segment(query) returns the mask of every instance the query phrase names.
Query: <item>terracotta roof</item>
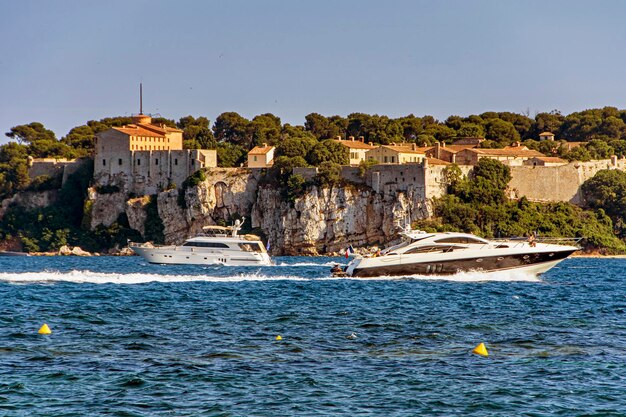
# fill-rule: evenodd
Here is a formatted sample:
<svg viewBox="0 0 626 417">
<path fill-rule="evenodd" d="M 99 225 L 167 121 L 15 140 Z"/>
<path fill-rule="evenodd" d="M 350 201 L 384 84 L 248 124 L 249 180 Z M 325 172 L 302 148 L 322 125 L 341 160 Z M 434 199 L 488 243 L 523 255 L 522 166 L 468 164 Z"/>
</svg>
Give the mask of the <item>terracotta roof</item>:
<svg viewBox="0 0 626 417">
<path fill-rule="evenodd" d="M 472 149 L 477 147 L 474 145 L 447 145 L 445 146 L 441 146 L 440 149 L 445 151 L 449 151 L 451 153 L 456 153 L 461 151 L 465 149 Z"/>
<path fill-rule="evenodd" d="M 535 157 L 541 157 L 545 155 L 537 151 L 524 149 L 520 149 L 520 147 L 510 147 L 508 148 L 500 149 L 476 148 L 466 149 L 466 151 L 488 156 L 504 156 Z"/>
<path fill-rule="evenodd" d="M 424 153 L 428 150 L 432 148 L 430 147 L 416 147 L 415 149 L 410 145 L 382 145 L 379 147 L 388 149 L 393 150 L 399 153 L 426 154 Z"/>
<path fill-rule="evenodd" d="M 426 158 L 429 164 L 432 165 L 449 165 L 452 163 L 443 160 L 431 157 Z"/>
<path fill-rule="evenodd" d="M 368 150 L 376 148 L 376 146 L 373 146 L 357 140 L 351 141 L 353 140 L 341 140 L 335 139 L 334 141 L 339 143 L 349 148 L 356 149 L 364 149 Z"/>
<path fill-rule="evenodd" d="M 161 138 L 165 137 L 165 131 L 162 130 L 162 133 L 158 133 L 152 129 L 146 129 L 144 126 L 146 125 L 134 125 L 130 124 L 132 125 L 128 125 L 121 127 L 113 127 L 112 129 L 120 132 L 130 136 L 156 137 Z"/>
<path fill-rule="evenodd" d="M 264 155 L 271 151 L 275 147 L 271 146 L 257 146 L 248 152 L 249 155 L 255 155 L 253 154 L 260 155 Z"/>
</svg>

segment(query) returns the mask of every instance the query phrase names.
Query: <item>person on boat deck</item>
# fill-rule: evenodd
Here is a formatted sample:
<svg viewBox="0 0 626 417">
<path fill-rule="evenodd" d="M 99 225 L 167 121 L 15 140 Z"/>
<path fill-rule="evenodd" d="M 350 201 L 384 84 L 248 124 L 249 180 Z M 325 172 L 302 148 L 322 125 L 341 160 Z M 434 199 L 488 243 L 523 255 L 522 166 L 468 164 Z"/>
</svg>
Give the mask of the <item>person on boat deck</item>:
<svg viewBox="0 0 626 417">
<path fill-rule="evenodd" d="M 531 247 L 535 247 L 536 245 L 536 237 L 534 232 L 533 232 L 531 233 L 530 233 L 528 238 L 528 242 Z"/>
<path fill-rule="evenodd" d="M 334 264 L 333 268 L 331 270 L 332 273 L 338 273 L 343 272 L 339 264 Z"/>
</svg>

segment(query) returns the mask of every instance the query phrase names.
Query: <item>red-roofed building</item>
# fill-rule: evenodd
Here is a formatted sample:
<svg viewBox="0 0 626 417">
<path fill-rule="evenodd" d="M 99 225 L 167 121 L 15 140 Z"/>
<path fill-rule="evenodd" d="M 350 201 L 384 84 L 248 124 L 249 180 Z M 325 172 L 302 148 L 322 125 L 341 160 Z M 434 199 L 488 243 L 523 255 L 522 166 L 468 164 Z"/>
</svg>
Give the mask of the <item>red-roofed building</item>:
<svg viewBox="0 0 626 417">
<path fill-rule="evenodd" d="M 247 164 L 249 168 L 265 168 L 273 166 L 273 160 L 275 148 L 264 143 L 263 146 L 257 146 L 248 152 L 248 162 Z"/>
<path fill-rule="evenodd" d="M 133 123 L 120 127 L 114 127 L 95 135 L 94 177 L 98 183 L 107 184 L 117 178 L 128 186 L 127 190 L 140 194 L 152 194 L 174 184 L 181 184 L 191 174 L 201 168 L 217 166 L 216 150 L 183 149 L 183 130 L 161 125 L 152 124 L 151 116 L 140 114 L 133 117 Z"/>
<path fill-rule="evenodd" d="M 364 138 L 360 136 L 359 140 L 355 140 L 354 136 L 350 136 L 348 140 L 343 140 L 339 138 L 334 140 L 348 149 L 349 155 L 349 165 L 359 165 L 361 162 L 366 160 L 366 153 L 371 150 L 376 148 L 372 143 L 368 144 L 364 143 Z"/>
<path fill-rule="evenodd" d="M 483 158 L 495 159 L 506 165 L 521 165 L 525 160 L 536 157 L 543 157 L 544 155 L 538 151 L 530 150 L 524 146 L 514 146 L 501 149 L 496 149 L 474 148 L 462 150 L 456 154 L 456 163 L 462 165 L 477 165 L 479 160 Z"/>
<path fill-rule="evenodd" d="M 407 144 L 404 143 L 400 144 L 382 145 L 366 152 L 366 156 L 368 160 L 374 160 L 381 164 L 400 164 L 421 163 L 426 157 L 426 151 L 430 149 L 430 147 L 417 147 L 416 143 Z"/>
</svg>

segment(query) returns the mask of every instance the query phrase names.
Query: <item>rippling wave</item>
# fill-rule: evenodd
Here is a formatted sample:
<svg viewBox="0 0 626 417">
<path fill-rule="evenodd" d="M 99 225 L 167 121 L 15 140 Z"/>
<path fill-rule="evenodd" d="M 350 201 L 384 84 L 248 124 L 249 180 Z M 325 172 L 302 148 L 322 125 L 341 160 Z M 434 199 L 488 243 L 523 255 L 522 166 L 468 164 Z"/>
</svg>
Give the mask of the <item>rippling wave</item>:
<svg viewBox="0 0 626 417">
<path fill-rule="evenodd" d="M 246 268 L 147 265 L 138 258 L 30 258 L 0 260 L 0 415 L 117 415 L 121 416 L 212 415 L 342 415 L 444 416 L 559 415 L 624 416 L 626 408 L 626 325 L 625 260 L 569 259 L 539 279 L 514 273 L 468 273 L 445 277 L 411 277 L 368 279 L 331 279 L 329 267 L 343 258 L 279 258 L 276 267 Z M 490 356 L 482 357 L 470 353 L 478 343 L 485 342 Z M 43 322 L 53 331 L 49 336 L 36 334 Z"/>
</svg>

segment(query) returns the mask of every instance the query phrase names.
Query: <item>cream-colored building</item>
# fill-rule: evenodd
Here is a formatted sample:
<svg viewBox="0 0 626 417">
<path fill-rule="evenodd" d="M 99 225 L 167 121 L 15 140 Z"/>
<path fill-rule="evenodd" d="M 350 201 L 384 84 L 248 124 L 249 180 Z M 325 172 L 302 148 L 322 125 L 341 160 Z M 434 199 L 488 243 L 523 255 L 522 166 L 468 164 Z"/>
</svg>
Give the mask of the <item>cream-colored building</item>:
<svg viewBox="0 0 626 417">
<path fill-rule="evenodd" d="M 536 157 L 543 157 L 544 155 L 538 151 L 530 150 L 524 146 L 512 146 L 499 149 L 473 148 L 463 150 L 457 153 L 455 159 L 457 164 L 462 165 L 477 165 L 479 160 L 483 158 L 495 159 L 506 165 L 517 166 L 521 166 L 525 160 Z"/>
<path fill-rule="evenodd" d="M 548 140 L 554 141 L 555 139 L 555 135 L 551 132 L 543 132 L 539 134 L 539 141 Z"/>
<path fill-rule="evenodd" d="M 267 168 L 272 166 L 273 162 L 275 147 L 269 146 L 264 142 L 263 146 L 257 146 L 248 152 L 248 168 Z"/>
<path fill-rule="evenodd" d="M 349 164 L 354 166 L 355 165 L 359 165 L 361 162 L 366 160 L 366 153 L 371 150 L 377 148 L 372 143 L 368 144 L 364 143 L 364 138 L 360 136 L 359 140 L 354 140 L 356 139 L 352 136 L 347 140 L 335 139 L 335 143 L 336 142 L 342 145 L 348 149 L 349 155 Z"/>
<path fill-rule="evenodd" d="M 94 162 L 94 178 L 100 183 L 120 182 L 128 185 L 128 191 L 140 194 L 152 194 L 173 184 L 180 185 L 190 175 L 199 169 L 217 166 L 216 150 L 183 149 L 183 139 L 181 130 L 161 125 L 152 124 L 151 117 L 141 114 L 133 117 L 133 124 L 112 128 L 96 134 Z"/>
<path fill-rule="evenodd" d="M 431 148 L 421 148 L 414 144 L 403 144 L 382 145 L 365 153 L 368 160 L 374 160 L 381 164 L 398 164 L 419 163 L 423 162 L 426 157 L 426 151 Z"/>
</svg>

